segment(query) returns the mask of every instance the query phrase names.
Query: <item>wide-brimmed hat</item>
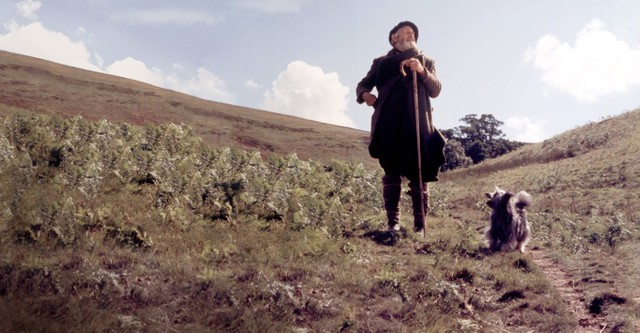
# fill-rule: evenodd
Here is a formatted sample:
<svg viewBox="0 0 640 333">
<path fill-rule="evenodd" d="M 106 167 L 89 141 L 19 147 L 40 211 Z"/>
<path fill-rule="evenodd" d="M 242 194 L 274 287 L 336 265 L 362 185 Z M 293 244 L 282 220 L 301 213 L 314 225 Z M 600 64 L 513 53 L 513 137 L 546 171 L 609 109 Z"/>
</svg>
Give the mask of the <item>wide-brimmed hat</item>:
<svg viewBox="0 0 640 333">
<path fill-rule="evenodd" d="M 417 26 L 413 23 L 409 21 L 403 21 L 399 23 L 394 27 L 393 27 L 389 33 L 389 38 L 388 36 L 389 42 L 392 46 L 393 44 L 392 39 L 392 35 L 396 33 L 399 29 L 405 26 L 408 26 L 412 28 L 414 32 L 415 37 L 415 41 L 417 42 L 419 33 Z"/>
</svg>

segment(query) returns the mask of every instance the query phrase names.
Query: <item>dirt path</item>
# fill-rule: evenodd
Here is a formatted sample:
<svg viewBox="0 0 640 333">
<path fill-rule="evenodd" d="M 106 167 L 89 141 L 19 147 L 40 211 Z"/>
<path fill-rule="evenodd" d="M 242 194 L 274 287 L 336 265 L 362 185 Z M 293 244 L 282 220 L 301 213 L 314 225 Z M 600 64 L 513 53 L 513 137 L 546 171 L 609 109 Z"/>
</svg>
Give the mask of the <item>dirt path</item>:
<svg viewBox="0 0 640 333">
<path fill-rule="evenodd" d="M 533 249 L 528 252 L 535 263 L 545 274 L 567 305 L 578 321 L 581 328 L 581 332 L 603 332 L 606 328 L 597 317 L 589 313 L 584 302 L 584 297 L 580 288 L 576 286 L 572 279 L 571 274 L 560 265 L 556 264 L 545 250 L 539 249 Z"/>
</svg>

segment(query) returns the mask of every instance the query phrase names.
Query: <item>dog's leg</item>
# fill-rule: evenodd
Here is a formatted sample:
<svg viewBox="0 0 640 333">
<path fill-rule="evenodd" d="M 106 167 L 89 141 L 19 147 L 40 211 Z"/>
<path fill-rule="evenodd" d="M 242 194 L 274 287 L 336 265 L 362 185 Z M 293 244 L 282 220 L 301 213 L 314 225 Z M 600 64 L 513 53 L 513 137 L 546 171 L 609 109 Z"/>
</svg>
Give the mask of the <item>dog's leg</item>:
<svg viewBox="0 0 640 333">
<path fill-rule="evenodd" d="M 487 240 L 489 248 L 492 252 L 498 251 L 500 248 L 498 239 L 494 237 L 493 233 L 495 232 L 490 228 L 488 229 L 487 229 L 485 233 L 485 237 Z"/>
<path fill-rule="evenodd" d="M 529 226 L 525 216 L 523 219 L 524 229 L 519 237 L 518 242 L 518 249 L 521 253 L 525 253 L 525 248 L 528 243 L 530 240 L 530 226 Z"/>
<path fill-rule="evenodd" d="M 387 216 L 388 228 L 391 230 L 400 230 L 400 211 L 399 206 L 401 195 L 401 178 L 398 176 L 394 176 L 384 175 L 382 181 L 383 179 L 383 193 L 384 205 L 386 212 Z"/>
<path fill-rule="evenodd" d="M 524 254 L 526 252 L 525 249 L 526 246 L 529 240 L 530 239 L 526 238 L 521 240 L 518 242 L 517 248 L 519 252 Z"/>
</svg>

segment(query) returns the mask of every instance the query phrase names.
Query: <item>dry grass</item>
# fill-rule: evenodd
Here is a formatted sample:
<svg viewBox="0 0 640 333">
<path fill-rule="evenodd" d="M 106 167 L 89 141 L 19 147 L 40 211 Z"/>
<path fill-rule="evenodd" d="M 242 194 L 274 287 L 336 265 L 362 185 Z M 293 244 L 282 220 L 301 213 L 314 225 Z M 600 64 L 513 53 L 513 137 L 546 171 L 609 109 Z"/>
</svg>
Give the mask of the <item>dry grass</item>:
<svg viewBox="0 0 640 333">
<path fill-rule="evenodd" d="M 214 148 L 235 147 L 247 150 L 259 150 L 264 154 L 287 154 L 295 152 L 303 159 L 312 159 L 329 163 L 333 158 L 360 163 L 373 167 L 378 164 L 368 156 L 368 132 L 316 122 L 295 117 L 205 100 L 135 81 L 61 65 L 35 58 L 0 51 L 0 83 L 3 87 L 0 93 L 1 114 L 28 112 L 69 117 L 79 116 L 90 121 L 105 119 L 111 122 L 138 125 L 150 124 L 157 125 L 171 123 L 188 125 L 207 144 Z"/>
</svg>

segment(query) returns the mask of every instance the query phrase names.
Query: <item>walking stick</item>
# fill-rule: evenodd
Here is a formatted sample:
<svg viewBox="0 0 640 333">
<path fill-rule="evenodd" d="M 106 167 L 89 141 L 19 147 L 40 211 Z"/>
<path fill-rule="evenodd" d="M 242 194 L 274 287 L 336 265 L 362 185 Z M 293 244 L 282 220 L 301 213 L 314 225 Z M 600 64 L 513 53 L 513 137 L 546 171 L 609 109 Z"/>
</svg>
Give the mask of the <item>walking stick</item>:
<svg viewBox="0 0 640 333">
<path fill-rule="evenodd" d="M 417 71 L 412 71 L 414 105 L 415 117 L 415 127 L 417 150 L 418 184 L 420 205 L 420 215 L 421 225 L 415 224 L 414 227 L 414 231 L 421 234 L 423 238 L 426 237 L 425 226 L 424 194 L 422 176 L 421 145 L 421 141 L 419 117 L 419 104 L 417 80 Z M 407 62 L 413 59 L 408 59 L 401 62 L 401 72 L 405 77 L 406 75 L 404 68 Z"/>
<path fill-rule="evenodd" d="M 419 120 L 419 101 L 418 97 L 417 76 L 417 72 L 412 70 L 413 80 L 413 93 L 414 99 L 415 121 L 415 127 L 417 150 L 418 177 L 419 187 L 420 210 L 421 224 L 423 225 L 414 225 L 414 230 L 422 235 L 422 237 L 425 237 L 425 222 L 424 199 L 424 193 L 422 177 L 421 145 L 420 125 Z"/>
</svg>

